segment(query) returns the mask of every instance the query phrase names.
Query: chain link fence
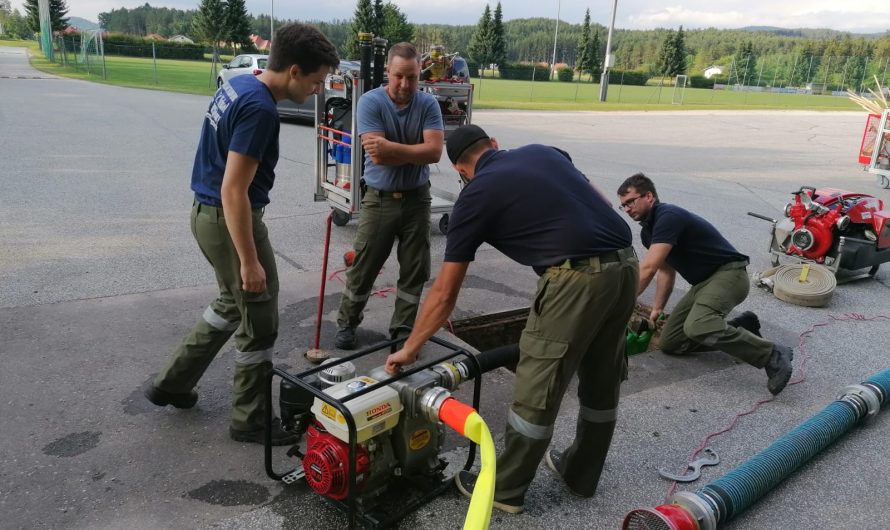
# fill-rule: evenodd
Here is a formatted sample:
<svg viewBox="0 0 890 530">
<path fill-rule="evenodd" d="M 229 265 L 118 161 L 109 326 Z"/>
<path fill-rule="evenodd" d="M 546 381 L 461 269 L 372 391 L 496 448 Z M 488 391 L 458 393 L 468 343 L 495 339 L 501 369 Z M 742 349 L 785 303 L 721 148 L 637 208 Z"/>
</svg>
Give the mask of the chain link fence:
<svg viewBox="0 0 890 530">
<path fill-rule="evenodd" d="M 634 68 L 620 57 L 610 70 L 607 102 L 634 105 L 760 106 L 774 108 L 857 108 L 846 99 L 848 89 L 867 97 L 877 88 L 875 80 L 885 87 L 890 83 L 890 57 L 848 56 L 778 55 L 733 58 L 728 64 L 711 65 L 707 70 L 687 71 L 678 86 L 677 76 L 659 75 L 653 65 L 658 63 L 654 57 L 634 61 L 645 66 Z M 219 62 L 212 62 L 212 48 L 194 44 L 178 44 L 115 36 L 104 36 L 97 31 L 56 37 L 54 61 L 93 77 L 128 86 L 145 86 L 196 93 L 211 93 L 216 87 Z M 545 63 L 505 67 L 503 71 L 474 68 L 475 102 L 482 107 L 590 108 L 590 104 L 599 101 L 599 72 L 567 75 L 571 65 L 557 65 L 556 69 Z M 225 50 L 221 61 L 227 61 L 237 50 Z"/>
</svg>

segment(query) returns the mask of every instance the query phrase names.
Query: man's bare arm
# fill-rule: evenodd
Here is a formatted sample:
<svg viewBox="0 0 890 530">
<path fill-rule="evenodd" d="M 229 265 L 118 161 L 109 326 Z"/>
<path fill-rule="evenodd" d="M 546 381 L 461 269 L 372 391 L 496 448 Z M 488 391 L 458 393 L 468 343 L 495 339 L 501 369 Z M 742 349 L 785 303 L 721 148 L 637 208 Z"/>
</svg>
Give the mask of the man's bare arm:
<svg viewBox="0 0 890 530">
<path fill-rule="evenodd" d="M 639 281 L 637 293 L 638 296 L 644 292 L 656 274 L 656 272 L 666 264 L 666 259 L 671 250 L 673 245 L 666 243 L 657 243 L 651 245 L 640 266 Z"/>
<path fill-rule="evenodd" d="M 440 161 L 444 144 L 444 131 L 435 129 L 425 129 L 423 133 L 423 143 L 411 145 L 403 144 L 387 140 L 382 132 L 370 132 L 362 135 L 362 146 L 376 165 L 393 166 L 408 164 L 414 164 L 418 165 L 438 163 Z"/>
<path fill-rule="evenodd" d="M 266 274 L 258 258 L 252 228 L 251 206 L 248 195 L 248 189 L 255 176 L 259 163 L 257 159 L 229 150 L 221 190 L 221 196 L 226 225 L 241 263 L 242 290 L 249 292 L 262 292 L 266 290 Z"/>
</svg>

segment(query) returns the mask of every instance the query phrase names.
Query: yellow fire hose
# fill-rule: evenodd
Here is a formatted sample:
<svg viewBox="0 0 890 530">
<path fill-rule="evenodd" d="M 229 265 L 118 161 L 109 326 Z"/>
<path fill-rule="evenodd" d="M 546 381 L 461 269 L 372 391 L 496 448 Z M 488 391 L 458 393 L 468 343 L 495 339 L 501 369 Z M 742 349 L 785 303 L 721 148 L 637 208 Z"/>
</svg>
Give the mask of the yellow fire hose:
<svg viewBox="0 0 890 530">
<path fill-rule="evenodd" d="M 496 460 L 494 445 L 489 429 L 479 414 L 471 407 L 452 398 L 448 398 L 442 404 L 438 415 L 442 421 L 463 436 L 480 445 L 481 463 L 481 469 L 476 481 L 464 525 L 464 530 L 485 530 L 489 528 L 495 486 Z"/>
<path fill-rule="evenodd" d="M 810 307 L 821 307 L 828 304 L 837 285 L 837 281 L 835 276 L 829 268 L 817 264 L 799 263 L 774 267 L 758 274 L 754 279 L 758 284 L 766 286 L 779 299 L 796 305 Z"/>
</svg>

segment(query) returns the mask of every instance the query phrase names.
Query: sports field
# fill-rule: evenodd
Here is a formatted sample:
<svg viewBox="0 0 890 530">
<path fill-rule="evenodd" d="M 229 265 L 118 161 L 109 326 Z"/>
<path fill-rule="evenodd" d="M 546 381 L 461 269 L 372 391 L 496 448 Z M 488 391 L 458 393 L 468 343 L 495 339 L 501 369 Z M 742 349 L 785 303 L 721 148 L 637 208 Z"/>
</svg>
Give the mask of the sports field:
<svg viewBox="0 0 890 530">
<path fill-rule="evenodd" d="M 676 91 L 673 86 L 635 86 L 615 84 L 610 85 L 606 102 L 599 102 L 599 85 L 586 82 L 542 82 L 520 81 L 486 78 L 474 79 L 475 93 L 474 108 L 524 109 L 533 110 L 634 110 L 735 109 L 797 109 L 820 110 L 856 110 L 860 108 L 844 97 L 824 95 L 809 95 L 745 92 L 688 88 Z M 215 89 L 215 76 L 210 62 L 106 56 L 104 60 L 104 80 L 102 63 L 93 58 L 91 62 L 70 62 L 67 66 L 51 62 L 44 58 L 33 41 L 0 41 L 0 45 L 24 46 L 29 49 L 32 65 L 39 70 L 56 75 L 121 86 L 210 95 Z"/>
</svg>

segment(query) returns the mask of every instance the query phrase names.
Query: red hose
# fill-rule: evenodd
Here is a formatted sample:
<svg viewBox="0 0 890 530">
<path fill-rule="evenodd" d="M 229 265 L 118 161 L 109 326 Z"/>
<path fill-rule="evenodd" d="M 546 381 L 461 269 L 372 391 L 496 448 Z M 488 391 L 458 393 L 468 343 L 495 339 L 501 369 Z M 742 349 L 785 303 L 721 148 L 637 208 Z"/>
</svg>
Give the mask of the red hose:
<svg viewBox="0 0 890 530">
<path fill-rule="evenodd" d="M 332 209 L 326 220 L 326 231 L 323 256 L 320 291 L 318 303 L 314 347 L 317 351 L 319 348 L 322 316 L 324 304 L 324 298 L 326 285 L 327 269 L 333 212 Z"/>
</svg>

